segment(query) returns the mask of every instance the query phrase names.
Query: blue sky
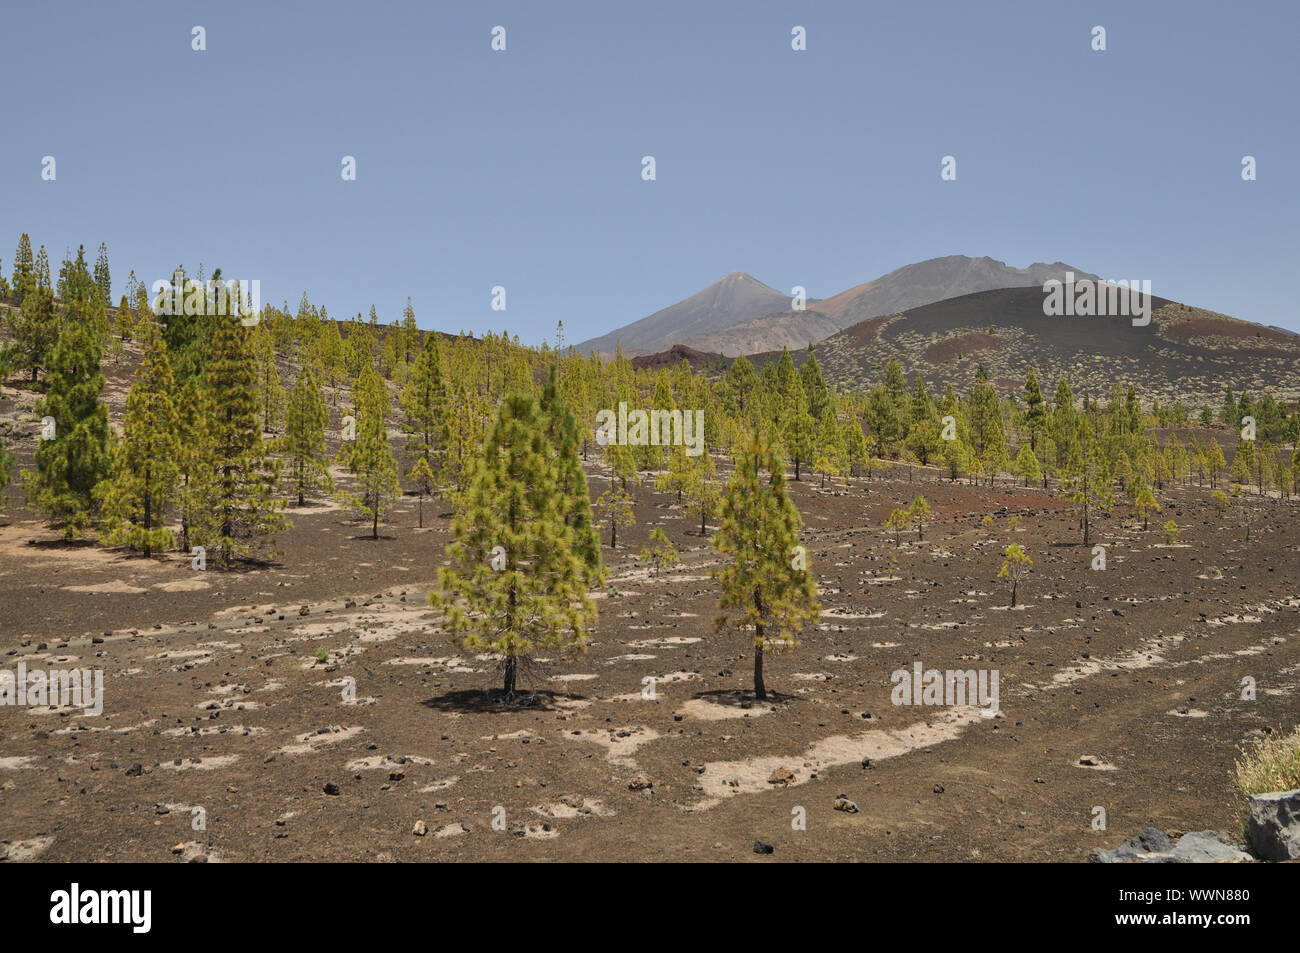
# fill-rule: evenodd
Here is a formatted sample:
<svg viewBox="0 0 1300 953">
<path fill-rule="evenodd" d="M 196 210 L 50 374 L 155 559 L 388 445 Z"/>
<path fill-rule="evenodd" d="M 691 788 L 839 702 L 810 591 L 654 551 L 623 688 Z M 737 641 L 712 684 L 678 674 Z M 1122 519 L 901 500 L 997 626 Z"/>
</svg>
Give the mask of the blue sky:
<svg viewBox="0 0 1300 953">
<path fill-rule="evenodd" d="M 412 297 L 421 327 L 507 330 L 537 344 L 563 319 L 569 344 L 635 320 L 691 294 L 732 270 L 743 270 L 786 292 L 796 283 L 821 298 L 913 261 L 947 254 L 988 255 L 1016 266 L 1059 259 L 1110 278 L 1151 279 L 1154 294 L 1300 331 L 1291 280 L 1300 251 L 1296 91 L 1300 5 L 1285 2 L 587 3 L 519 3 L 78 3 L 10 5 L 1 16 L 0 88 L 7 90 L 0 164 L 0 255 L 7 276 L 20 231 L 48 247 L 55 270 L 66 247 L 108 245 L 118 295 L 129 268 L 151 283 L 180 263 L 261 281 L 263 300 L 296 304 L 303 289 L 338 318 L 375 306 L 386 322 Z M 957 181 L 940 181 L 941 156 L 957 157 Z M 1241 156 L 1256 156 L 1258 181 L 1241 181 Z M 490 310 L 492 286 L 507 287 L 507 311 Z M 656 157 L 657 181 L 641 181 L 641 156 Z M 791 51 L 792 26 L 807 28 L 807 51 Z M 342 156 L 356 156 L 357 181 L 340 179 Z M 57 181 L 41 181 L 42 156 L 56 157 Z M 1092 52 L 1090 30 L 1105 26 L 1108 50 Z M 507 51 L 490 50 L 493 26 L 506 27 Z M 191 50 L 192 26 L 206 28 L 207 51 Z"/>
</svg>

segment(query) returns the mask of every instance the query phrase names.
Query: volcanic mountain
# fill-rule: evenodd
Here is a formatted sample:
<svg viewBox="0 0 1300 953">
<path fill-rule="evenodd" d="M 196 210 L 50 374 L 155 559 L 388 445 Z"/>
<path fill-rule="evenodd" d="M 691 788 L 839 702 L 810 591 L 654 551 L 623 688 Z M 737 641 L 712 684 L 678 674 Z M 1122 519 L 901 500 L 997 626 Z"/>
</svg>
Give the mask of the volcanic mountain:
<svg viewBox="0 0 1300 953">
<path fill-rule="evenodd" d="M 1073 271 L 1078 278 L 1096 278 L 1092 274 L 1060 262 L 1015 268 L 994 259 L 952 255 L 911 264 L 822 300 L 810 299 L 802 311 L 792 311 L 790 298 L 743 272 L 734 272 L 687 299 L 601 337 L 578 344 L 579 352 L 611 353 L 620 341 L 628 356 L 659 352 L 678 342 L 699 351 L 732 356 L 806 347 L 862 320 L 903 311 L 948 298 L 986 290 L 1015 287 L 1041 287 L 1045 278 L 1064 278 L 1067 271 Z"/>
<path fill-rule="evenodd" d="M 1285 331 L 1152 296 L 1150 325 L 1135 327 L 1129 317 L 1050 317 L 1045 315 L 1042 287 L 982 291 L 859 322 L 818 343 L 814 351 L 827 379 L 845 388 L 866 388 L 878 381 L 889 358 L 897 357 L 909 378 L 920 372 L 932 387 L 969 388 L 981 364 L 1001 391 L 1022 387 L 1027 367 L 1034 366 L 1048 395 L 1060 375 L 1067 376 L 1076 397 L 1106 398 L 1114 381 L 1133 385 L 1143 399 L 1217 406 L 1227 389 L 1257 394 L 1268 388 L 1279 399 L 1300 399 L 1300 337 Z"/>
<path fill-rule="evenodd" d="M 790 298 L 746 273 L 734 271 L 686 299 L 605 335 L 576 344 L 577 352 L 611 354 L 620 343 L 627 357 L 657 352 L 693 337 L 790 308 Z"/>
</svg>

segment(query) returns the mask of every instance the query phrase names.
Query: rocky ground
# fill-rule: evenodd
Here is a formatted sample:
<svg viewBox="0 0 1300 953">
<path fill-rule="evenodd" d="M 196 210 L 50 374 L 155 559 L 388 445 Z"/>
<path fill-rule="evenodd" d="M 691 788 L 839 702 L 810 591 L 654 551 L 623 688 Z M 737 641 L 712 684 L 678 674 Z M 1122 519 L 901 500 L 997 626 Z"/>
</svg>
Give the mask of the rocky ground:
<svg viewBox="0 0 1300 953">
<path fill-rule="evenodd" d="M 752 650 L 739 635 L 715 633 L 717 559 L 691 517 L 669 497 L 639 487 L 636 526 L 620 533 L 591 651 L 573 660 L 549 658 L 527 672 L 525 705 L 502 707 L 484 692 L 499 683 L 495 659 L 463 654 L 447 642 L 426 602 L 448 535 L 443 505 L 426 506 L 423 531 L 407 497 L 377 542 L 333 505 L 296 509 L 273 564 L 236 572 L 197 571 L 180 555 L 152 559 L 60 541 L 11 495 L 0 529 L 0 666 L 103 668 L 105 713 L 0 706 L 0 854 L 12 861 L 305 860 L 991 860 L 1082 861 L 1092 847 L 1113 848 L 1149 825 L 1168 833 L 1240 830 L 1244 804 L 1230 780 L 1234 757 L 1252 734 L 1295 725 L 1300 674 L 1298 511 L 1293 503 L 1247 500 L 1218 515 L 1200 488 L 1179 488 L 1146 533 L 1121 509 L 1095 527 L 1108 569 L 1094 572 L 1070 508 L 1040 488 L 954 486 L 932 471 L 821 489 L 808 480 L 792 485 L 821 594 L 823 618 L 793 654 L 768 656 L 769 705 L 751 699 Z M 926 669 L 994 669 L 1000 674 L 1000 715 L 982 718 L 978 708 L 892 705 L 890 673 L 921 661 Z M 919 492 L 935 507 L 932 525 L 897 544 L 881 522 Z M 682 565 L 657 577 L 635 558 L 652 525 L 661 525 L 682 552 Z M 1013 610 L 997 573 L 1007 543 L 1021 543 L 1035 562 Z M 1167 545 L 1157 527 L 1172 517 L 1184 528 L 1178 544 Z M 592 467 L 593 496 L 605 488 L 605 471 Z M 1256 700 L 1242 701 L 1242 680 L 1256 680 Z"/>
</svg>

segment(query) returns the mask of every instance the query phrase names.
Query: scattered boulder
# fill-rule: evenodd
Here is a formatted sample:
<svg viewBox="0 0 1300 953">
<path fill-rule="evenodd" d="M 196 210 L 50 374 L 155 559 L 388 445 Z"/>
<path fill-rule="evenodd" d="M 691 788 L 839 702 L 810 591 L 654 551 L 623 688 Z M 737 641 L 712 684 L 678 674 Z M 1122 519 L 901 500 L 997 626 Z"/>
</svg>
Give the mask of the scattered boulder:
<svg viewBox="0 0 1300 953">
<path fill-rule="evenodd" d="M 1290 791 L 1259 794 L 1250 797 L 1246 831 L 1247 844 L 1256 857 L 1269 861 L 1300 860 L 1300 789 Z"/>
<path fill-rule="evenodd" d="M 413 836 L 422 837 L 426 835 L 428 831 L 425 821 L 421 820 L 417 820 L 413 828 Z"/>
<path fill-rule="evenodd" d="M 848 813 L 853 814 L 859 813 L 858 805 L 853 801 L 847 798 L 845 794 L 839 794 L 833 802 L 834 809 Z"/>
<path fill-rule="evenodd" d="M 787 785 L 795 781 L 795 776 L 793 772 L 784 767 L 779 767 L 773 771 L 767 780 L 768 784 L 776 784 Z"/>
<path fill-rule="evenodd" d="M 1176 845 L 1160 830 L 1149 827 L 1127 842 L 1112 850 L 1096 848 L 1088 853 L 1087 861 L 1098 863 L 1227 863 L 1252 861 L 1252 856 L 1231 843 L 1222 835 L 1213 831 L 1205 831 L 1189 833 L 1181 837 Z"/>
<path fill-rule="evenodd" d="M 643 775 L 638 775 L 629 782 L 628 788 L 632 791 L 640 791 L 653 788 L 653 781 Z"/>
<path fill-rule="evenodd" d="M 755 839 L 753 850 L 754 854 L 774 854 L 774 846 Z"/>
</svg>

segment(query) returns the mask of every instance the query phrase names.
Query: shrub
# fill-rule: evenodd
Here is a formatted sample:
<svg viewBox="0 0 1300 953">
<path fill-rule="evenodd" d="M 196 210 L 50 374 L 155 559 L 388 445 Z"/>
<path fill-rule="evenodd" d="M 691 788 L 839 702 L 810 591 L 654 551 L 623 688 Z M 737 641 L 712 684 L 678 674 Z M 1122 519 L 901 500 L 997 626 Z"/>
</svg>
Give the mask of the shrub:
<svg viewBox="0 0 1300 953">
<path fill-rule="evenodd" d="M 1272 791 L 1287 791 L 1300 789 L 1300 727 L 1285 735 L 1276 733 L 1265 738 L 1255 740 L 1251 746 L 1243 750 L 1241 758 L 1236 762 L 1235 779 L 1238 788 L 1246 797 Z"/>
</svg>

